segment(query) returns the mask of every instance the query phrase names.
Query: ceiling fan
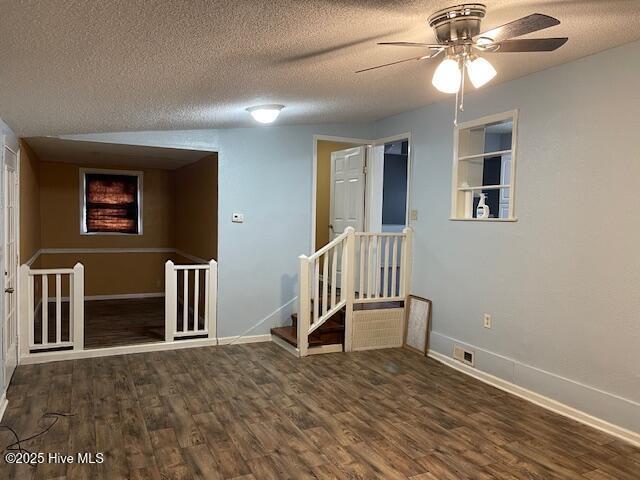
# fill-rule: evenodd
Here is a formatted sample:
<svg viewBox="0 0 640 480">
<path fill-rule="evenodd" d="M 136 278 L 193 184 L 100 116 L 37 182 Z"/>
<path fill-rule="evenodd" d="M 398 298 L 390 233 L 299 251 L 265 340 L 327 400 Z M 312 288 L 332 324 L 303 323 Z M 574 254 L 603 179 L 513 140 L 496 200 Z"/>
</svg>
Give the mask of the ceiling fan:
<svg viewBox="0 0 640 480">
<path fill-rule="evenodd" d="M 485 32 L 481 33 L 481 22 L 487 12 L 484 4 L 470 3 L 439 10 L 429 17 L 428 22 L 435 32 L 437 44 L 409 42 L 379 42 L 378 45 L 406 47 L 428 49 L 427 54 L 360 70 L 355 73 L 360 73 L 405 62 L 429 60 L 444 54 L 444 59 L 437 67 L 431 83 L 441 92 L 456 94 L 456 124 L 458 108 L 463 111 L 465 72 L 475 88 L 479 88 L 494 78 L 497 72 L 488 60 L 482 57 L 483 53 L 547 52 L 556 50 L 567 42 L 568 37 L 533 39 L 515 39 L 515 38 L 561 24 L 558 19 L 543 14 L 535 13 Z"/>
</svg>

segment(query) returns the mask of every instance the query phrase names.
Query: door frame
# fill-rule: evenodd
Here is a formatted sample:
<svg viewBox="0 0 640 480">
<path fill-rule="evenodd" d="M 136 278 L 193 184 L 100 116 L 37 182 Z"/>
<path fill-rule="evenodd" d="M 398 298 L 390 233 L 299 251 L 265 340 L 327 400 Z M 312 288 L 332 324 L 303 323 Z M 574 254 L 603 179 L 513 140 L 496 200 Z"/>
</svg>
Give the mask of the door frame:
<svg viewBox="0 0 640 480">
<path fill-rule="evenodd" d="M 20 190 L 21 150 L 19 142 L 15 137 L 5 134 L 2 138 L 0 145 L 2 149 L 2 155 L 1 159 L 2 167 L 2 171 L 0 175 L 0 194 L 4 197 L 6 193 L 4 190 L 5 180 L 4 150 L 6 149 L 12 152 L 16 156 L 15 181 L 16 179 L 15 194 L 15 223 L 16 255 L 16 281 L 14 285 L 16 325 L 15 337 L 16 369 L 19 364 L 20 356 L 20 329 L 21 325 L 20 294 L 20 230 L 21 226 L 20 221 L 21 217 L 20 202 Z M 5 249 L 4 235 L 6 234 L 3 227 L 2 250 L 3 250 L 2 261 L 0 267 L 4 270 L 6 263 L 7 253 Z M 3 365 L 3 375 L 4 385 L 2 386 L 5 394 L 10 382 L 11 378 L 4 378 L 6 371 L 6 365 Z M 6 333 L 4 330 L 5 321 L 4 316 L 6 309 L 3 301 L 2 341 L 4 342 Z M 0 214 L 0 221 L 5 225 L 5 205 L 3 199 L 2 211 Z M 0 286 L 0 290 L 4 295 L 5 283 L 5 275 L 0 275 L 1 279 Z M 1 352 L 4 360 L 4 351 Z"/>
<path fill-rule="evenodd" d="M 371 231 L 372 219 L 379 216 L 381 226 L 382 208 L 382 199 L 378 202 L 372 202 L 371 184 L 382 183 L 384 170 L 379 168 L 372 168 L 372 160 L 374 156 L 376 147 L 383 147 L 387 143 L 399 140 L 405 140 L 409 141 L 407 161 L 407 188 L 406 225 L 410 226 L 412 181 L 413 177 L 412 172 L 413 167 L 412 156 L 412 135 L 410 131 L 374 140 L 315 134 L 313 138 L 312 192 L 311 213 L 311 233 L 309 254 L 313 254 L 316 250 L 315 240 L 316 236 L 317 179 L 317 141 L 329 141 L 358 144 L 365 146 L 365 150 L 367 171 L 365 177 L 365 216 L 364 227 L 365 231 Z"/>
<path fill-rule="evenodd" d="M 317 196 L 317 170 L 318 162 L 317 147 L 318 141 L 329 141 L 347 143 L 360 144 L 361 146 L 365 146 L 365 155 L 367 155 L 374 141 L 369 139 L 365 139 L 315 134 L 313 138 L 312 192 L 311 219 L 311 233 L 309 254 L 313 254 L 316 249 L 316 218 Z M 365 178 L 365 192 L 367 182 Z M 366 210 L 365 212 L 365 226 L 366 224 Z"/>
</svg>

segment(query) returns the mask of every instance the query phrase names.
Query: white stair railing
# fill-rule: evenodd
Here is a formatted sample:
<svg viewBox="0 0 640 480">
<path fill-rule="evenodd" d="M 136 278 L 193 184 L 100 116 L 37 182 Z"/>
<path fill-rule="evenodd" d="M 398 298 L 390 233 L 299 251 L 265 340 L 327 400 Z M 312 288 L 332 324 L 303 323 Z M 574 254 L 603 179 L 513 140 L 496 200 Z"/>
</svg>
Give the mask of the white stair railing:
<svg viewBox="0 0 640 480">
<path fill-rule="evenodd" d="M 309 257 L 303 255 L 299 256 L 300 267 L 299 272 L 299 301 L 298 330 L 297 334 L 299 351 L 302 356 L 306 355 L 308 347 L 308 336 L 347 304 L 347 290 L 349 251 L 348 245 L 349 238 L 353 239 L 354 229 L 349 226 L 344 232 L 328 244 Z"/>
<path fill-rule="evenodd" d="M 76 351 L 84 350 L 84 266 L 78 262 L 73 268 L 45 269 L 32 269 L 27 265 L 20 266 L 20 298 L 22 315 L 21 322 L 21 355 L 61 349 L 72 349 Z"/>
<path fill-rule="evenodd" d="M 412 230 L 406 227 L 402 233 L 384 233 L 362 232 L 356 233 L 356 282 L 355 303 L 366 303 L 392 301 L 403 301 L 408 294 L 409 281 L 411 272 Z"/>
<path fill-rule="evenodd" d="M 404 301 L 409 292 L 411 273 L 412 228 L 405 228 L 402 233 L 381 233 L 357 232 L 349 226 L 341 235 L 309 257 L 303 255 L 299 256 L 299 303 L 297 333 L 298 352 L 300 356 L 306 356 L 309 348 L 308 337 L 341 309 L 345 307 L 345 351 L 350 351 L 353 308 L 354 304 L 362 303 Z"/>
<path fill-rule="evenodd" d="M 215 338 L 216 332 L 217 288 L 217 262 L 212 259 L 207 264 L 177 265 L 170 260 L 165 263 L 165 341 L 170 342 L 181 338 L 206 336 L 210 338 Z"/>
</svg>

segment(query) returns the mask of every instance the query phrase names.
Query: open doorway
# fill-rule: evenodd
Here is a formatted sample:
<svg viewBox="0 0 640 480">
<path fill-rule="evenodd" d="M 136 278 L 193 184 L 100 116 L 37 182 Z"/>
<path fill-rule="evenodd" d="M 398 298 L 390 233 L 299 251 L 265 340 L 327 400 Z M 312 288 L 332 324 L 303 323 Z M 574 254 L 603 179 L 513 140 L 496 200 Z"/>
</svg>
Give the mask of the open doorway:
<svg viewBox="0 0 640 480">
<path fill-rule="evenodd" d="M 21 152 L 21 243 L 21 257 L 30 270 L 33 279 L 32 298 L 33 344 L 40 350 L 47 348 L 70 348 L 71 302 L 71 269 L 80 263 L 83 270 L 84 327 L 83 344 L 86 349 L 110 347 L 166 341 L 165 289 L 166 262 L 171 260 L 178 269 L 181 265 L 205 265 L 212 259 L 217 259 L 218 189 L 218 164 L 216 152 L 77 141 L 52 138 L 28 138 L 23 142 Z M 200 325 L 204 309 L 204 273 L 191 267 L 178 276 L 177 308 L 187 320 L 178 320 L 178 331 L 197 316 Z"/>
<path fill-rule="evenodd" d="M 328 243 L 337 235 L 341 234 L 347 226 L 353 226 L 357 231 L 376 232 L 401 232 L 409 223 L 410 155 L 410 137 L 408 133 L 375 141 L 333 137 L 316 136 L 314 147 L 314 186 L 312 236 L 312 251 L 317 251 Z"/>
<path fill-rule="evenodd" d="M 383 186 L 382 205 L 382 232 L 401 232 L 407 225 L 408 191 L 409 143 L 408 138 L 384 144 Z"/>
<path fill-rule="evenodd" d="M 327 244 L 337 235 L 341 234 L 348 225 L 363 230 L 365 221 L 364 212 L 366 183 L 365 172 L 367 151 L 370 141 L 335 137 L 317 137 L 315 145 L 315 190 L 313 220 L 312 251 L 318 250 Z"/>
</svg>

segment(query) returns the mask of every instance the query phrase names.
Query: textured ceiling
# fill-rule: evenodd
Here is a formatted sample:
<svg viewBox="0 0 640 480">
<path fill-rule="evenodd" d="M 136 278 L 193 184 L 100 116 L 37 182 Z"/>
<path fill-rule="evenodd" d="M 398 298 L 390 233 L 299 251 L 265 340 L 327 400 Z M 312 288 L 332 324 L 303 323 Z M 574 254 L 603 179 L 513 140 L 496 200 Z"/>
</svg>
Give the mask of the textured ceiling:
<svg viewBox="0 0 640 480">
<path fill-rule="evenodd" d="M 54 1 L 0 0 L 0 116 L 21 136 L 113 131 L 212 128 L 253 125 L 245 107 L 262 103 L 285 103 L 281 124 L 375 120 L 444 98 L 429 84 L 434 64 L 412 62 L 358 75 L 354 70 L 412 56 L 415 50 L 374 45 L 381 40 L 434 41 L 434 36 L 424 21 L 435 10 L 456 3 L 431 0 L 284 0 L 251 1 L 173 0 L 64 0 Z M 495 84 L 640 38 L 640 0 L 484 0 L 489 10 L 483 25 L 485 30 L 536 11 L 558 17 L 563 23 L 536 36 L 569 36 L 569 43 L 554 53 L 490 55 L 499 72 Z"/>
<path fill-rule="evenodd" d="M 153 147 L 69 140 L 44 137 L 27 138 L 27 142 L 41 161 L 69 163 L 81 165 L 120 167 L 175 169 L 194 162 L 213 153 L 202 151 Z"/>
</svg>

